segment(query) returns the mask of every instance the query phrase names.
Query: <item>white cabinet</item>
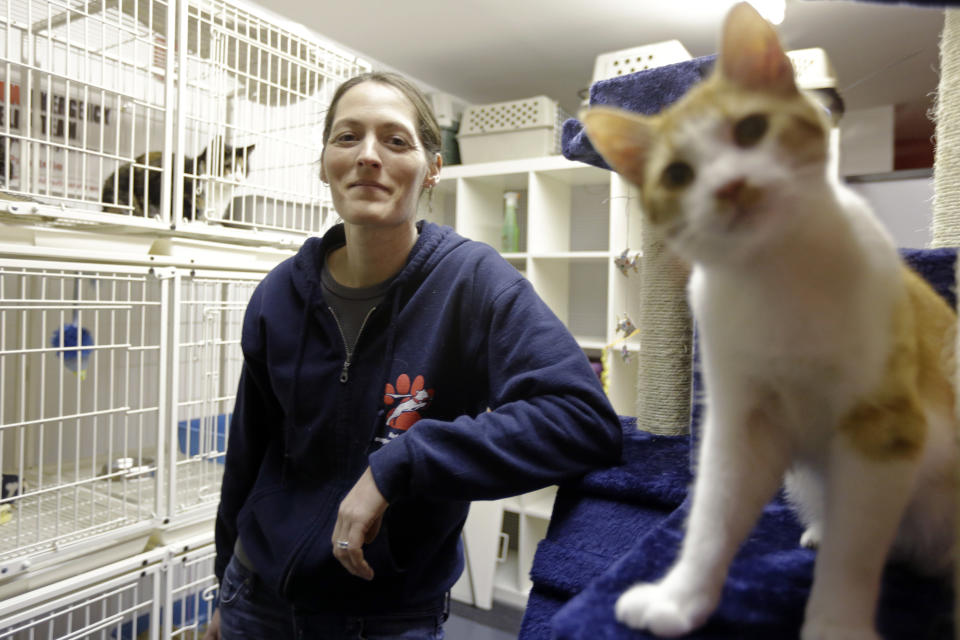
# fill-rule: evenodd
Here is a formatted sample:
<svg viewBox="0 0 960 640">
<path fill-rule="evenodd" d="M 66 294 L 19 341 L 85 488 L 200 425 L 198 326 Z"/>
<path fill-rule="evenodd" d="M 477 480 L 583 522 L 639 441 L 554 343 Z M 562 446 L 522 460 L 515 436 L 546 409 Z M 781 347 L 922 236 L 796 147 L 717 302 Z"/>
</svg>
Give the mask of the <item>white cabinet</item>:
<svg viewBox="0 0 960 640">
<path fill-rule="evenodd" d="M 505 191 L 521 192 L 519 204 L 520 250 L 502 255 L 529 279 L 539 294 L 570 330 L 589 357 L 599 361 L 606 345 L 610 345 L 604 363 L 606 392 L 618 414 L 635 415 L 638 339 L 617 331 L 617 323 L 625 315 L 635 322 L 638 317 L 639 270 L 631 267 L 624 273 L 613 260 L 626 250 L 632 259 L 641 247 L 639 192 L 615 173 L 555 156 L 537 158 L 445 167 L 428 209 L 422 212 L 426 219 L 454 227 L 462 235 L 500 248 Z M 490 607 L 490 596 L 506 603 L 523 606 L 531 585 L 529 573 L 537 543 L 545 536 L 556 488 L 551 488 L 493 503 L 474 503 L 464 531 L 468 567 L 453 596 L 482 607 Z"/>
</svg>

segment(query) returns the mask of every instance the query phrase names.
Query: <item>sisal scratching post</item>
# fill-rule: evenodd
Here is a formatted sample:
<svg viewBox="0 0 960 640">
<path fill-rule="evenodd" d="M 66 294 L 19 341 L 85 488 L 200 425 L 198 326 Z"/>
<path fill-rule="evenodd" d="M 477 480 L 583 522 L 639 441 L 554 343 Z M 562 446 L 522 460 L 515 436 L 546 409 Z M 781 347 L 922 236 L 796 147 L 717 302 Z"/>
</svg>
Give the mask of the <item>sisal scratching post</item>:
<svg viewBox="0 0 960 640">
<path fill-rule="evenodd" d="M 934 168 L 933 233 L 932 247 L 960 247 L 960 10 L 948 8 L 945 12 L 945 20 L 940 45 L 940 78 L 935 112 L 936 124 L 936 144 Z"/>
<path fill-rule="evenodd" d="M 936 247 L 960 246 L 960 93 L 960 10 L 947 8 L 940 44 L 940 77 L 935 111 L 936 125 L 936 141 L 934 167 L 933 234 L 932 246 Z M 954 571 L 956 597 L 954 611 L 960 611 L 960 571 Z M 960 527 L 956 529 L 957 543 L 955 549 L 960 549 Z M 956 625 L 955 635 L 960 640 L 960 625 Z M 960 354 L 960 333 L 956 347 Z M 960 398 L 960 385 L 956 390 Z M 960 512 L 956 520 L 960 524 Z M 956 382 L 960 384 L 960 375 Z"/>
<path fill-rule="evenodd" d="M 691 318 L 686 299 L 686 284 L 690 270 L 667 249 L 647 221 L 646 216 L 642 216 L 643 262 L 640 290 L 640 312 L 638 325 L 640 333 L 640 349 L 638 358 L 637 427 L 642 430 L 662 435 L 676 435 L 689 433 L 691 381 Z"/>
</svg>

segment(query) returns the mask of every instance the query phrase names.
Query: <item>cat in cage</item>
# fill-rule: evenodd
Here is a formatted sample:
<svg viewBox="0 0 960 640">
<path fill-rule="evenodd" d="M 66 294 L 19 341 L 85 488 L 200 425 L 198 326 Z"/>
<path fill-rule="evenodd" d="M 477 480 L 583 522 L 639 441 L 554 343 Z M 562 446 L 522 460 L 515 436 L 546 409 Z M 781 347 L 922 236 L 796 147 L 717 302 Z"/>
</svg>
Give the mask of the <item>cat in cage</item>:
<svg viewBox="0 0 960 640">
<path fill-rule="evenodd" d="M 215 213 L 206 215 L 212 219 L 219 219 L 225 209 L 232 201 L 236 183 L 246 179 L 249 173 L 249 157 L 254 149 L 255 144 L 239 147 L 232 146 L 217 138 L 196 157 L 185 157 L 183 161 L 184 175 L 182 210 L 178 212 L 178 206 L 174 202 L 174 217 L 179 213 L 185 220 L 199 220 L 208 208 L 215 209 Z M 158 217 L 160 213 L 163 152 L 155 151 L 142 154 L 131 163 L 124 163 L 104 181 L 101 191 L 102 208 L 104 212 L 126 214 L 132 206 L 132 215 L 142 217 Z M 223 183 L 217 184 L 216 194 L 210 195 L 211 178 L 223 179 Z M 210 159 L 217 149 L 221 150 L 220 163 L 211 163 Z"/>
</svg>

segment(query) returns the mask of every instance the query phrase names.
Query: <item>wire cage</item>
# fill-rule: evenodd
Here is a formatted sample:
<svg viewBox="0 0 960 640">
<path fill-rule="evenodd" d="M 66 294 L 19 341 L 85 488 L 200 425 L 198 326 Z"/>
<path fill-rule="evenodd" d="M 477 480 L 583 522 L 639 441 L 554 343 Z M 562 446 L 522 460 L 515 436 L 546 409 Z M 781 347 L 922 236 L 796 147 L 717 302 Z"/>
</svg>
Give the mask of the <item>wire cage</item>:
<svg viewBox="0 0 960 640">
<path fill-rule="evenodd" d="M 89 571 L 70 579 L 68 584 L 54 585 L 0 606 L 0 640 L 26 640 L 36 638 L 122 640 L 200 640 L 208 624 L 217 590 L 217 582 L 213 572 L 215 551 L 208 538 L 206 544 L 189 545 L 186 551 L 175 553 L 167 546 L 103 568 Z"/>
<path fill-rule="evenodd" d="M 69 210 L 71 217 L 92 220 L 109 216 L 87 214 L 104 211 L 123 215 L 128 223 L 143 224 L 160 215 L 159 206 L 145 215 L 136 211 L 133 183 L 126 184 L 116 170 L 122 166 L 145 166 L 147 150 L 163 149 L 172 131 L 171 88 L 172 60 L 168 54 L 174 14 L 164 0 L 0 0 L 0 105 L 3 117 L 0 126 L 0 180 L 3 184 L 3 199 L 27 201 Z M 146 202 L 159 195 L 160 185 L 147 184 L 155 193 L 143 195 Z"/>
<path fill-rule="evenodd" d="M 25 569 L 24 559 L 61 550 L 73 543 L 153 521 L 158 493 L 160 426 L 164 418 L 163 391 L 156 381 L 163 379 L 167 346 L 165 319 L 162 312 L 163 284 L 148 267 L 129 268 L 0 259 L 0 466 L 3 476 L 3 493 L 0 499 L 0 577 Z"/>
<path fill-rule="evenodd" d="M 318 178 L 322 122 L 332 93 L 341 81 L 370 68 L 369 63 L 335 48 L 292 25 L 282 25 L 259 10 L 217 0 L 0 0 L 0 212 L 37 214 L 49 220 L 178 229 L 236 240 L 276 241 L 322 232 L 332 221 L 329 194 Z"/>
<path fill-rule="evenodd" d="M 178 279 L 175 288 L 177 327 L 174 379 L 175 385 L 176 438 L 171 443 L 170 459 L 174 461 L 170 489 L 170 518 L 196 508 L 217 505 L 225 458 L 227 435 L 242 364 L 240 341 L 243 318 L 247 303 L 262 274 L 251 274 L 245 278 L 233 273 L 195 271 Z"/>
<path fill-rule="evenodd" d="M 170 613 L 163 616 L 160 632 L 164 640 L 201 640 L 214 610 L 213 604 L 219 587 L 214 571 L 216 551 L 213 543 L 203 547 L 176 555 L 171 558 L 168 567 L 163 614 Z"/>
<path fill-rule="evenodd" d="M 322 146 L 321 133 L 327 106 L 339 82 L 369 68 L 368 64 L 235 5 L 215 0 L 189 3 L 184 14 L 186 43 L 182 53 L 186 90 L 179 95 L 185 141 L 180 147 L 205 156 L 209 178 L 200 194 L 184 194 L 181 220 L 217 223 L 239 228 L 308 234 L 322 232 L 329 219 L 329 195 L 319 179 L 318 163 Z M 198 175 L 186 161 L 185 184 Z"/>
<path fill-rule="evenodd" d="M 156 631 L 150 632 L 149 625 L 150 616 L 159 616 L 163 599 L 163 564 L 155 563 L 101 580 L 101 573 L 97 570 L 72 581 L 83 586 L 58 597 L 36 603 L 0 619 L 0 640 L 31 640 L 35 638 L 75 638 L 113 640 L 156 640 L 160 637 Z"/>
</svg>

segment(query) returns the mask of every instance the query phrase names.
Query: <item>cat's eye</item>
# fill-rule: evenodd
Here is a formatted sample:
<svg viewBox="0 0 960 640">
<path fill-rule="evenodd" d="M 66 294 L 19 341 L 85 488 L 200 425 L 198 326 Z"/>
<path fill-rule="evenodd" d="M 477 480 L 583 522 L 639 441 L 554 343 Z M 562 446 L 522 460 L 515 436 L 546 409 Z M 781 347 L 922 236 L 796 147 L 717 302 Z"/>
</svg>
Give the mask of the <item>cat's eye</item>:
<svg viewBox="0 0 960 640">
<path fill-rule="evenodd" d="M 675 161 L 668 165 L 662 172 L 661 179 L 664 186 L 670 189 L 678 189 L 684 187 L 693 181 L 694 175 L 693 169 L 688 163 L 680 161 Z"/>
<path fill-rule="evenodd" d="M 768 119 L 766 115 L 762 114 L 752 114 L 740 120 L 734 125 L 733 134 L 735 144 L 742 148 L 748 148 L 757 144 L 764 136 L 768 128 Z"/>
</svg>

